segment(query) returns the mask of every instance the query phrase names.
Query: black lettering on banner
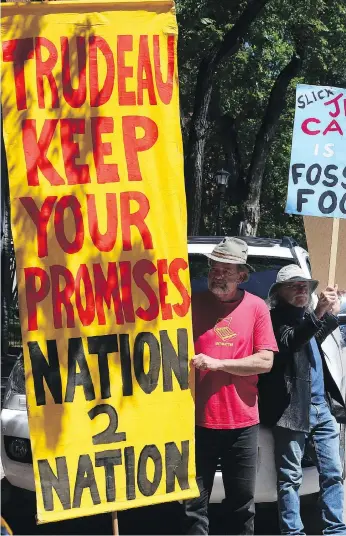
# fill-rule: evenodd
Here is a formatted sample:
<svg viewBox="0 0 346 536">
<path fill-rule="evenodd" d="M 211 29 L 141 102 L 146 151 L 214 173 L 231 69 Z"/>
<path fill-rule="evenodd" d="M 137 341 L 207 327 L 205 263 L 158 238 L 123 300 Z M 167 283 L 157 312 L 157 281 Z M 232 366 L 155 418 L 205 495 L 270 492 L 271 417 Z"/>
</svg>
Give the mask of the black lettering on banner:
<svg viewBox="0 0 346 536">
<path fill-rule="evenodd" d="M 338 183 L 338 178 L 335 174 L 331 173 L 331 169 L 337 171 L 339 166 L 331 164 L 333 165 L 327 165 L 324 171 L 325 178 L 332 182 L 328 182 L 327 180 L 322 180 L 322 184 L 327 187 L 333 187 L 337 185 Z"/>
<path fill-rule="evenodd" d="M 165 443 L 165 453 L 166 475 L 166 493 L 171 493 L 175 491 L 175 477 L 177 478 L 179 485 L 182 490 L 189 489 L 188 473 L 189 451 L 189 440 L 181 441 L 181 447 L 182 451 L 180 452 L 177 446 L 174 442 Z"/>
<path fill-rule="evenodd" d="M 73 508 L 80 508 L 82 495 L 85 489 L 89 488 L 92 500 L 94 505 L 102 503 L 101 502 L 96 482 L 93 466 L 89 455 L 85 454 L 79 456 L 78 466 L 75 485 L 74 492 L 73 504 Z"/>
<path fill-rule="evenodd" d="M 322 169 L 321 165 L 317 164 L 312 164 L 308 169 L 306 175 L 306 180 L 309 185 L 312 186 L 316 185 L 319 181 L 321 176 L 322 170 Z M 312 176 L 312 173 L 316 170 L 316 174 L 314 179 Z"/>
<path fill-rule="evenodd" d="M 124 450 L 125 465 L 126 477 L 126 496 L 127 500 L 133 500 L 136 498 L 135 475 L 135 464 L 134 447 L 126 447 Z"/>
<path fill-rule="evenodd" d="M 293 182 L 295 185 L 298 184 L 299 179 L 302 175 L 303 174 L 298 171 L 300 168 L 305 169 L 305 164 L 301 163 L 297 163 L 299 164 L 293 164 L 292 167 L 292 176 Z"/>
<path fill-rule="evenodd" d="M 139 458 L 137 474 L 137 481 L 138 487 L 141 492 L 144 496 L 152 496 L 156 491 L 160 483 L 162 476 L 162 458 L 157 446 L 153 445 L 147 445 L 142 450 Z M 147 464 L 149 459 L 153 460 L 154 466 L 154 474 L 152 482 L 148 477 L 147 474 Z"/>
<path fill-rule="evenodd" d="M 297 100 L 300 103 L 296 106 L 299 108 L 300 108 L 304 109 L 305 107 L 304 96 L 302 95 L 300 95 Z"/>
<path fill-rule="evenodd" d="M 90 354 L 98 354 L 98 362 L 100 379 L 101 393 L 101 399 L 108 399 L 111 395 L 109 373 L 108 354 L 118 352 L 118 343 L 116 335 L 105 335 L 101 336 L 88 337 L 88 350 Z"/>
<path fill-rule="evenodd" d="M 159 343 L 154 335 L 148 331 L 137 334 L 134 345 L 134 370 L 136 378 L 140 386 L 145 393 L 149 394 L 154 391 L 157 386 L 159 376 L 161 360 Z M 149 368 L 148 373 L 145 373 L 144 368 L 144 353 L 145 345 L 149 346 L 149 351 L 150 355 L 149 360 Z"/>
<path fill-rule="evenodd" d="M 344 178 L 346 178 L 346 166 L 343 170 L 343 174 L 342 172 Z M 346 183 L 342 182 L 341 181 L 341 185 L 345 190 L 346 188 Z"/>
<path fill-rule="evenodd" d="M 314 190 L 312 189 L 298 189 L 297 192 L 297 210 L 298 212 L 302 212 L 302 210 L 303 204 L 308 202 L 308 199 L 304 196 L 314 194 Z"/>
<path fill-rule="evenodd" d="M 96 467 L 104 467 L 105 471 L 106 492 L 107 502 L 114 502 L 116 498 L 116 486 L 115 481 L 114 466 L 121 465 L 122 463 L 122 455 L 120 449 L 113 450 L 109 450 L 97 453 L 96 452 L 95 459 L 95 463 Z"/>
<path fill-rule="evenodd" d="M 346 214 L 346 193 L 345 193 L 340 201 L 339 205 L 340 211 L 344 214 Z"/>
<path fill-rule="evenodd" d="M 123 396 L 132 396 L 133 392 L 133 387 L 131 367 L 131 359 L 129 341 L 129 334 L 119 334 L 120 346 L 120 353 L 121 367 L 123 390 Z"/>
<path fill-rule="evenodd" d="M 92 440 L 94 445 L 107 444 L 117 442 L 126 441 L 126 432 L 116 432 L 118 425 L 118 416 L 116 411 L 114 407 L 108 404 L 100 404 L 91 409 L 88 413 L 89 418 L 92 420 L 97 416 L 101 414 L 107 414 L 109 418 L 109 423 L 106 429 L 98 434 L 94 435 Z"/>
<path fill-rule="evenodd" d="M 73 402 L 75 394 L 75 390 L 76 386 L 83 386 L 85 396 L 86 400 L 95 400 L 95 393 L 88 365 L 85 356 L 81 338 L 70 338 L 68 342 L 68 377 L 65 398 L 65 402 Z M 76 367 L 77 361 L 81 372 L 77 372 Z"/>
<path fill-rule="evenodd" d="M 56 405 L 57 404 L 62 404 L 62 386 L 59 363 L 56 341 L 54 340 L 46 340 L 48 359 L 48 363 L 40 348 L 38 342 L 28 342 L 28 346 L 32 369 L 36 402 L 37 406 L 44 405 L 46 404 L 46 397 L 43 382 L 44 378 Z"/>
<path fill-rule="evenodd" d="M 71 507 L 70 486 L 66 458 L 67 457 L 63 456 L 55 458 L 56 462 L 56 467 L 57 477 L 54 473 L 47 459 L 38 460 L 38 466 L 44 507 L 46 511 L 54 511 L 53 490 L 54 489 L 62 505 L 64 510 L 70 509 Z"/>
<path fill-rule="evenodd" d="M 337 196 L 335 192 L 330 190 L 328 190 L 321 195 L 318 202 L 318 207 L 322 214 L 329 214 L 333 212 L 336 209 L 337 205 Z M 329 206 L 325 206 L 325 201 L 328 199 L 326 198 L 330 198 L 330 202 Z"/>
<path fill-rule="evenodd" d="M 162 351 L 163 383 L 163 388 L 164 392 L 173 391 L 173 386 L 172 371 L 173 371 L 182 391 L 188 388 L 188 377 L 189 373 L 188 364 L 188 346 L 187 329 L 177 329 L 178 354 L 175 350 L 166 330 L 162 330 L 159 332 Z"/>
</svg>

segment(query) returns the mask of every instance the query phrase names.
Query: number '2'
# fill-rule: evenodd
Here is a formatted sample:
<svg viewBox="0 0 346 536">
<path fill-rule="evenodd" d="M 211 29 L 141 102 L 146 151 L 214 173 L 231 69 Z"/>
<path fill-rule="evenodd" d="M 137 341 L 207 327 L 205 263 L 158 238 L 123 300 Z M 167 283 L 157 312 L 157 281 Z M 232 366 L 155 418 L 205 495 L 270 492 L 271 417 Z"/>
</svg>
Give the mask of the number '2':
<svg viewBox="0 0 346 536">
<path fill-rule="evenodd" d="M 118 415 L 114 407 L 108 404 L 100 404 L 91 409 L 88 413 L 89 418 L 92 420 L 97 416 L 101 414 L 107 414 L 109 418 L 109 424 L 105 430 L 97 434 L 92 437 L 92 441 L 94 445 L 106 444 L 124 441 L 126 441 L 126 432 L 116 432 L 118 425 Z"/>
</svg>

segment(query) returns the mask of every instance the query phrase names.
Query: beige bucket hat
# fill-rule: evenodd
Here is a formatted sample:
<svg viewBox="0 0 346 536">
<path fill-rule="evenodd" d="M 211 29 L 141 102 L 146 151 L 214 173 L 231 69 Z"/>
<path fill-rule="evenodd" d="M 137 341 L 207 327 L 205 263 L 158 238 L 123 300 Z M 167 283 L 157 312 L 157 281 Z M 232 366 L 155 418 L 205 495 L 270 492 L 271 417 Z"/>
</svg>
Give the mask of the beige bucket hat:
<svg viewBox="0 0 346 536">
<path fill-rule="evenodd" d="M 238 238 L 234 237 L 225 237 L 219 244 L 214 247 L 213 251 L 209 254 L 204 254 L 209 258 L 215 261 L 225 263 L 235 264 L 246 265 L 250 271 L 254 271 L 253 267 L 247 264 L 248 248 L 246 242 Z"/>
<path fill-rule="evenodd" d="M 276 282 L 270 287 L 268 295 L 269 297 L 277 290 L 279 286 L 285 283 L 292 282 L 309 282 L 311 292 L 315 291 L 319 283 L 318 280 L 311 279 L 307 277 L 302 269 L 298 265 L 294 264 L 290 264 L 280 269 L 277 275 Z"/>
</svg>

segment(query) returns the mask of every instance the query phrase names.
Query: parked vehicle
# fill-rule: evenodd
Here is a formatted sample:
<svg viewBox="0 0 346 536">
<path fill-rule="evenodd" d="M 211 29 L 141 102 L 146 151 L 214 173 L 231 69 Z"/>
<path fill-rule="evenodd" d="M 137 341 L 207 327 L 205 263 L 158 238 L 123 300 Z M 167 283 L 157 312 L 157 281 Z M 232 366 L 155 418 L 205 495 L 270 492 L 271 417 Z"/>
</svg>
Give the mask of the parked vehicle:
<svg viewBox="0 0 346 536">
<path fill-rule="evenodd" d="M 23 360 L 19 359 L 16 363 L 10 377 L 5 395 L 1 419 L 2 462 L 7 479 L 15 486 L 34 491 L 34 483 L 26 406 Z M 246 290 L 266 299 L 269 287 L 275 281 L 278 270 L 287 264 L 296 263 L 302 268 L 307 277 L 311 277 L 309 254 L 294 241 L 288 238 L 278 239 L 245 238 L 249 248 L 248 262 L 257 270 L 251 274 L 249 281 L 243 285 Z M 274 448 L 272 432 L 261 426 L 259 440 L 258 474 L 255 498 L 256 502 L 271 502 L 276 500 L 276 478 L 274 462 Z M 222 239 L 218 237 L 194 237 L 189 240 L 188 249 L 192 292 L 198 292 L 206 289 L 208 266 L 204 253 L 210 253 L 215 245 Z M 338 328 L 322 345 L 330 371 L 344 397 L 346 396 L 346 349 L 342 344 L 341 332 Z M 307 457 L 304 461 L 304 475 L 300 493 L 304 495 L 315 493 L 319 488 L 317 469 Z M 217 471 L 211 498 L 211 502 L 221 502 L 224 496 L 221 472 Z"/>
<path fill-rule="evenodd" d="M 343 346 L 346 347 L 346 292 L 344 292 L 341 297 L 341 308 L 339 317 L 341 325 L 340 326 L 342 337 Z"/>
</svg>

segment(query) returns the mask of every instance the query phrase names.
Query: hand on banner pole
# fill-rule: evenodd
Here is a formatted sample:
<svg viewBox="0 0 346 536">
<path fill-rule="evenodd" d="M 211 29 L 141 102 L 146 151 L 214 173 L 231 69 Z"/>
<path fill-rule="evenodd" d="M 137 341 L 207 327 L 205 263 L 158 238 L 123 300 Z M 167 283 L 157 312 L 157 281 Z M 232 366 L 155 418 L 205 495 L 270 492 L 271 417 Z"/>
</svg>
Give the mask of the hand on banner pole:
<svg viewBox="0 0 346 536">
<path fill-rule="evenodd" d="M 191 362 L 192 366 L 200 370 L 207 370 L 214 371 L 218 370 L 220 363 L 218 359 L 215 359 L 206 355 L 202 353 L 195 355 Z"/>
<path fill-rule="evenodd" d="M 335 315 L 338 315 L 340 311 L 340 300 L 338 296 L 338 286 L 336 285 L 334 286 L 329 286 L 320 294 L 316 308 L 315 313 L 318 318 L 322 318 L 326 312 L 330 312 Z"/>
</svg>

